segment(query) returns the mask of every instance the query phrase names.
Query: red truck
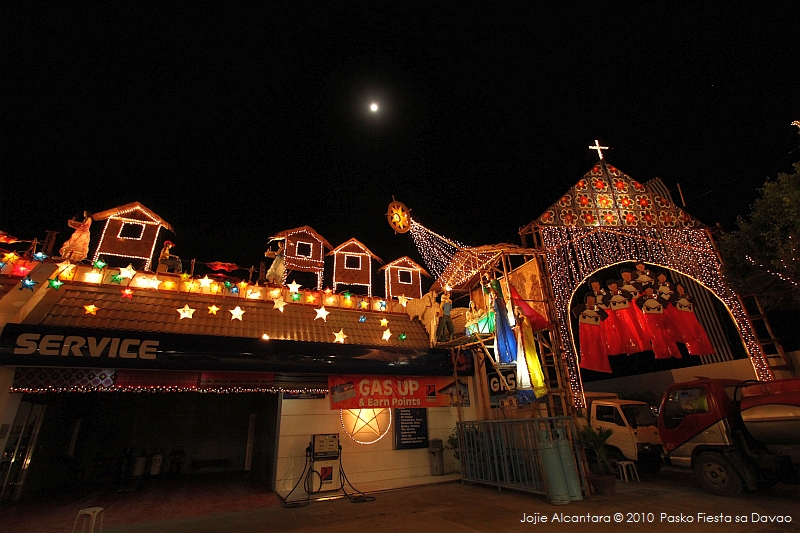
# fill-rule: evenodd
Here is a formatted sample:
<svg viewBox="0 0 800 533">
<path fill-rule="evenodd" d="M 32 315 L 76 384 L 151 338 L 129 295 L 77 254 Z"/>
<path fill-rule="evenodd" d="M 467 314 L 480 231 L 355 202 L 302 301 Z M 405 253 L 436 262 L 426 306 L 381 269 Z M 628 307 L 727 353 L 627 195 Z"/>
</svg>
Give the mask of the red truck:
<svg viewBox="0 0 800 533">
<path fill-rule="evenodd" d="M 779 482 L 796 484 L 800 483 L 800 378 L 762 382 L 702 378 L 694 381 L 676 384 L 668 388 L 662 400 L 658 421 L 660 437 L 665 446 L 666 463 L 692 468 L 700 485 L 709 491 L 721 495 L 737 495 L 744 489 L 753 490 L 770 487 Z"/>
</svg>

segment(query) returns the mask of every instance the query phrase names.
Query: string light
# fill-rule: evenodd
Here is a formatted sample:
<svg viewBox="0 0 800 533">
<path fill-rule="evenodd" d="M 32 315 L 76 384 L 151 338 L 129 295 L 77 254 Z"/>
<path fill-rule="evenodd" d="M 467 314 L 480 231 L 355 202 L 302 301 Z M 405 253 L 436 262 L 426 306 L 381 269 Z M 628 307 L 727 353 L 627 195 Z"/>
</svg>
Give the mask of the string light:
<svg viewBox="0 0 800 533">
<path fill-rule="evenodd" d="M 193 314 L 195 311 L 195 309 L 190 308 L 188 304 L 186 304 L 183 308 L 177 309 L 177 311 L 180 315 L 180 319 L 178 320 L 181 320 L 185 318 L 191 319 L 193 318 Z"/>
<path fill-rule="evenodd" d="M 215 305 L 212 304 L 211 306 L 208 306 L 208 314 L 211 314 L 216 315 L 220 308 Z"/>
<path fill-rule="evenodd" d="M 343 328 L 338 332 L 334 333 L 335 338 L 334 342 L 338 342 L 342 344 L 344 344 L 345 340 L 348 336 L 343 332 Z"/>
<path fill-rule="evenodd" d="M 218 387 L 152 386 L 119 386 L 113 385 L 109 387 L 76 385 L 65 387 L 56 387 L 52 386 L 42 387 L 12 387 L 8 392 L 26 394 L 67 393 L 115 392 L 134 393 L 176 393 L 174 392 L 225 394 L 244 393 L 252 393 L 293 394 L 297 395 L 306 394 L 328 394 L 330 390 L 319 388 L 296 388 L 292 389 L 281 387 Z"/>
<path fill-rule="evenodd" d="M 121 290 L 122 298 L 132 299 L 132 295 L 135 294 L 133 290 L 129 288 L 126 288 Z"/>
<path fill-rule="evenodd" d="M 389 340 L 392 335 L 390 329 L 385 329 L 382 335 L 382 340 L 387 341 Z"/>
<path fill-rule="evenodd" d="M 372 258 L 379 260 L 366 246 L 355 238 L 352 238 L 331 251 L 329 255 L 334 255 L 333 282 L 333 287 L 335 291 L 340 284 L 355 285 L 363 286 L 367 287 L 368 296 L 371 296 L 372 282 L 371 276 L 372 274 Z M 358 259 L 358 267 L 348 267 L 348 258 L 353 258 Z M 366 282 L 355 279 L 353 271 L 357 271 L 357 276 L 362 276 L 366 274 L 367 278 Z M 342 275 L 346 279 L 340 280 L 340 265 L 345 271 Z"/>
<path fill-rule="evenodd" d="M 420 252 L 423 258 L 425 263 L 429 268 L 434 277 L 439 278 L 449 264 L 456 252 L 466 246 L 456 241 L 452 241 L 426 228 L 411 218 L 410 231 L 415 245 Z"/>
<path fill-rule="evenodd" d="M 237 320 L 242 321 L 242 316 L 246 312 L 239 307 L 241 306 L 237 306 L 233 309 L 229 310 L 232 316 L 231 315 L 231 320 Z"/>
<path fill-rule="evenodd" d="M 322 307 L 316 310 L 316 316 L 314 320 L 321 319 L 326 322 L 327 321 L 327 317 L 330 313 L 330 312 L 326 310 L 324 306 L 322 306 Z"/>
<path fill-rule="evenodd" d="M 101 253 L 108 256 L 120 257 L 145 260 L 145 270 L 149 270 L 157 241 L 162 226 L 171 231 L 171 226 L 161 219 L 147 208 L 137 202 L 136 202 L 93 215 L 95 220 L 100 220 L 105 217 L 106 220 L 93 261 L 97 261 Z M 130 240 L 131 238 L 121 236 L 122 229 L 127 224 L 134 224 L 142 226 L 142 235 L 132 240 L 143 240 L 146 225 L 157 227 L 152 243 L 150 252 L 148 256 L 136 256 L 117 253 L 113 253 L 103 249 L 103 247 L 108 229 L 112 220 L 120 221 L 120 228 L 116 238 Z M 122 216 L 137 211 L 150 220 L 144 220 L 136 219 Z"/>
<path fill-rule="evenodd" d="M 323 258 L 324 248 L 331 249 L 332 247 L 325 239 L 309 226 L 305 226 L 284 231 L 272 236 L 273 239 L 281 237 L 285 239 L 284 261 L 286 266 L 286 274 L 290 270 L 313 272 L 317 274 L 317 290 L 321 290 L 324 270 L 324 262 Z M 302 243 L 310 248 L 310 255 L 302 255 L 297 251 Z M 306 240 L 299 240 L 298 237 L 315 241 L 318 246 Z"/>
<path fill-rule="evenodd" d="M 94 315 L 96 315 L 97 310 L 99 310 L 99 308 L 93 304 L 89 304 L 89 305 L 84 306 L 85 312 L 85 314 Z"/>
</svg>

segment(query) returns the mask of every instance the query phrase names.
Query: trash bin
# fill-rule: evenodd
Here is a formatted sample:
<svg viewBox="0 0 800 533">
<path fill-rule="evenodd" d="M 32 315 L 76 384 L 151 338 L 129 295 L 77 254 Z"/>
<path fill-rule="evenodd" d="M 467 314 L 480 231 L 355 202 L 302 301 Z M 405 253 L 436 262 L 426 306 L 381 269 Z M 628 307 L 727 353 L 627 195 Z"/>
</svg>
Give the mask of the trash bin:
<svg viewBox="0 0 800 533">
<path fill-rule="evenodd" d="M 444 461 L 443 457 L 444 447 L 441 439 L 430 439 L 429 444 L 429 448 L 431 471 L 431 475 L 436 476 L 444 475 Z"/>
</svg>

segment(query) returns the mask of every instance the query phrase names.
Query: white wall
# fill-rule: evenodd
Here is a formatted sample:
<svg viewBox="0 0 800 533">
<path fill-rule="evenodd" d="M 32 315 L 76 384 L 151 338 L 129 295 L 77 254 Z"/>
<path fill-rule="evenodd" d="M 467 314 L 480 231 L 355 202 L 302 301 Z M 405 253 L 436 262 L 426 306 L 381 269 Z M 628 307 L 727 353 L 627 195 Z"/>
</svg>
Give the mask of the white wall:
<svg viewBox="0 0 800 533">
<path fill-rule="evenodd" d="M 427 449 L 393 450 L 393 426 L 381 440 L 371 445 L 358 444 L 347 436 L 341 424 L 339 410 L 330 410 L 330 400 L 326 399 L 282 400 L 276 483 L 276 491 L 285 496 L 293 487 L 302 474 L 306 459 L 305 450 L 314 434 L 338 433 L 342 450 L 342 464 L 349 481 L 358 489 L 362 488 L 359 484 L 369 483 L 369 490 L 379 490 L 414 484 L 414 478 L 419 478 L 418 483 L 431 482 L 429 453 Z M 446 446 L 447 438 L 455 427 L 458 417 L 457 408 L 453 407 L 428 408 L 428 434 L 430 439 L 440 438 Z M 451 450 L 444 450 L 445 473 L 460 472 L 460 467 Z M 475 420 L 475 399 L 471 397 L 472 407 L 462 408 L 462 420 Z M 302 484 L 292 496 L 302 493 Z M 470 382 L 471 393 L 473 388 Z"/>
</svg>

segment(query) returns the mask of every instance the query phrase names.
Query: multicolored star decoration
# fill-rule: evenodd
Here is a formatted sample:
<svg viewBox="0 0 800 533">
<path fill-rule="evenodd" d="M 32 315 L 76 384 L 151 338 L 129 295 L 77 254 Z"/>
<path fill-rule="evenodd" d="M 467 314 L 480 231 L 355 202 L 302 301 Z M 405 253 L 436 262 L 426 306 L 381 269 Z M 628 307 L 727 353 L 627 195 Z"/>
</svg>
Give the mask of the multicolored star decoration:
<svg viewBox="0 0 800 533">
<path fill-rule="evenodd" d="M 381 300 L 378 304 L 381 311 L 386 311 L 387 309 L 387 303 L 385 300 Z"/>
<path fill-rule="evenodd" d="M 93 267 L 96 269 L 100 270 L 104 269 L 107 265 L 106 261 L 105 263 L 101 258 L 98 258 L 97 260 L 93 262 Z"/>
<path fill-rule="evenodd" d="M 239 307 L 241 306 L 237 306 L 233 309 L 232 309 L 228 311 L 232 314 L 231 320 L 237 320 L 242 321 L 242 316 L 246 312 Z"/>
<path fill-rule="evenodd" d="M 54 289 L 59 290 L 60 288 L 64 283 L 56 277 L 57 278 L 52 278 L 48 279 L 48 287 Z"/>
<path fill-rule="evenodd" d="M 286 304 L 285 300 L 284 302 L 282 295 L 273 301 L 274 305 L 274 307 L 273 308 L 278 310 L 282 313 L 284 311 L 284 307 Z"/>
<path fill-rule="evenodd" d="M 406 340 L 407 336 L 406 333 L 401 333 L 400 335 L 399 333 L 398 339 L 402 341 Z"/>
<path fill-rule="evenodd" d="M 343 328 L 338 332 L 334 333 L 335 337 L 335 338 L 334 342 L 338 342 L 342 344 L 344 344 L 345 340 L 348 336 L 343 332 Z"/>
<path fill-rule="evenodd" d="M 298 293 L 302 285 L 297 283 L 294 279 L 292 283 L 288 284 L 288 287 L 291 293 Z"/>
<path fill-rule="evenodd" d="M 177 311 L 180 315 L 181 320 L 185 318 L 192 319 L 192 316 L 195 311 L 195 309 L 190 308 L 187 303 L 183 308 L 177 309 Z"/>
<path fill-rule="evenodd" d="M 409 298 L 408 298 L 403 295 L 402 295 L 398 297 L 398 298 L 400 305 L 404 307 L 407 307 L 407 305 Z"/>
<path fill-rule="evenodd" d="M 327 317 L 330 313 L 330 312 L 326 310 L 324 306 L 320 307 L 322 308 L 316 309 L 316 316 L 314 320 L 321 319 L 326 322 L 327 321 Z"/>
<path fill-rule="evenodd" d="M 27 265 L 23 263 L 18 263 L 20 264 L 15 264 L 13 269 L 12 272 L 14 275 L 25 276 L 31 270 Z"/>
<path fill-rule="evenodd" d="M 22 288 L 29 289 L 33 291 L 34 284 L 35 285 L 39 283 L 35 281 L 30 278 L 30 276 L 28 276 L 21 280 L 21 285 L 20 290 L 24 289 Z"/>
<path fill-rule="evenodd" d="M 213 280 L 207 275 L 200 279 L 199 280 L 199 284 L 201 288 L 210 288 L 210 286 Z"/>
<path fill-rule="evenodd" d="M 217 312 L 221 309 L 220 308 L 213 304 L 210 306 L 208 306 L 208 314 L 212 314 L 216 316 Z"/>
<path fill-rule="evenodd" d="M 126 288 L 121 290 L 122 298 L 132 299 L 134 292 L 131 288 Z"/>
<path fill-rule="evenodd" d="M 137 271 L 133 267 L 130 263 L 127 267 L 120 269 L 119 274 L 124 278 L 131 279 L 135 276 Z"/>
<path fill-rule="evenodd" d="M 39 251 L 39 252 L 34 253 L 32 257 L 36 260 L 42 262 L 49 257 L 48 255 L 43 252 Z"/>
<path fill-rule="evenodd" d="M 18 260 L 20 256 L 15 252 L 12 251 L 7 253 L 3 255 L 3 260 L 2 258 L 3 263 L 13 263 L 17 260 Z"/>
<path fill-rule="evenodd" d="M 361 323 L 365 323 L 367 319 L 367 317 L 363 315 L 362 314 L 359 318 L 359 322 Z"/>
<path fill-rule="evenodd" d="M 89 304 L 89 305 L 84 306 L 85 312 L 85 314 L 96 315 L 97 310 L 99 310 L 99 308 L 93 304 Z"/>
<path fill-rule="evenodd" d="M 387 327 L 388 325 L 388 319 L 384 318 L 381 318 L 380 323 L 381 327 Z"/>
<path fill-rule="evenodd" d="M 295 292 L 291 294 L 291 298 L 293 302 L 295 302 L 300 301 L 301 297 L 301 294 L 296 292 Z"/>
<path fill-rule="evenodd" d="M 123 275 L 117 274 L 112 274 L 110 280 L 112 283 L 121 284 L 122 280 L 125 279 Z"/>
<path fill-rule="evenodd" d="M 386 329 L 383 333 L 382 338 L 384 341 L 388 341 L 392 335 L 390 329 Z"/>
<path fill-rule="evenodd" d="M 361 309 L 368 309 L 369 307 L 369 303 L 366 299 L 362 299 L 359 304 Z"/>
</svg>

